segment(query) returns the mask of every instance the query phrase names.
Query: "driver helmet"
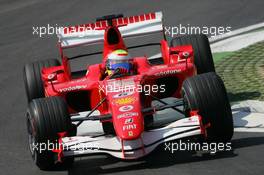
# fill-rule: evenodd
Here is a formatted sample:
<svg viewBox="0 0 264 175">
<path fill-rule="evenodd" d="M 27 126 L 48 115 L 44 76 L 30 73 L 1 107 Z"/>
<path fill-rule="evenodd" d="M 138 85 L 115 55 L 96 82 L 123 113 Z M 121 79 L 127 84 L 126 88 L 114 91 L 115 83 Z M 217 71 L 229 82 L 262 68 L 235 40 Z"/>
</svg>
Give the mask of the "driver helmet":
<svg viewBox="0 0 264 175">
<path fill-rule="evenodd" d="M 107 55 L 106 62 L 106 72 L 108 75 L 112 75 L 116 70 L 116 69 L 120 69 L 128 73 L 130 73 L 132 68 L 132 61 L 131 57 L 126 50 L 120 49 L 116 50 L 114 50 L 114 51 Z"/>
</svg>

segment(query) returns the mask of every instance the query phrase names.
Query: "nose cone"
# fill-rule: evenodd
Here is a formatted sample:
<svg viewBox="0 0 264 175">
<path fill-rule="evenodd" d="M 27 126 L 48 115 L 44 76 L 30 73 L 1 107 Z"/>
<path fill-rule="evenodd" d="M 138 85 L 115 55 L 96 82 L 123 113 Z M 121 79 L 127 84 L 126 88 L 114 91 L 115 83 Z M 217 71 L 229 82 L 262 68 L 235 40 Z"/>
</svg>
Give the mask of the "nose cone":
<svg viewBox="0 0 264 175">
<path fill-rule="evenodd" d="M 113 121 L 113 123 L 116 133 L 121 139 L 126 140 L 130 140 L 139 138 L 141 134 L 144 130 L 143 121 L 143 117 L 141 111 L 141 106 L 139 96 L 139 92 L 133 91 L 122 91 L 124 92 L 118 91 L 120 92 L 111 92 L 107 95 L 110 102 L 110 107 L 112 111 Z"/>
</svg>

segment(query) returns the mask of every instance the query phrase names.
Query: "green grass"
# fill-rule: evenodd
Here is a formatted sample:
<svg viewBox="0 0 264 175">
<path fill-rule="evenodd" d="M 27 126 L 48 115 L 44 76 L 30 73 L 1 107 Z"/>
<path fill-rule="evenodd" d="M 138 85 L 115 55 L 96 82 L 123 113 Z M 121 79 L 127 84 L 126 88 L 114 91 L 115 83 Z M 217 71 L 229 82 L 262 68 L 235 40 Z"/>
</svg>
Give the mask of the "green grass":
<svg viewBox="0 0 264 175">
<path fill-rule="evenodd" d="M 224 81 L 226 87 L 228 92 L 229 97 L 232 102 L 250 99 L 260 100 L 264 100 L 264 42 L 260 42 L 255 44 L 241 50 L 234 52 L 229 52 L 214 54 L 214 59 L 217 73 L 219 74 Z"/>
<path fill-rule="evenodd" d="M 215 63 L 216 63 L 229 56 L 233 54 L 233 52 L 221 52 L 217 53 L 213 53 L 213 58 Z"/>
</svg>

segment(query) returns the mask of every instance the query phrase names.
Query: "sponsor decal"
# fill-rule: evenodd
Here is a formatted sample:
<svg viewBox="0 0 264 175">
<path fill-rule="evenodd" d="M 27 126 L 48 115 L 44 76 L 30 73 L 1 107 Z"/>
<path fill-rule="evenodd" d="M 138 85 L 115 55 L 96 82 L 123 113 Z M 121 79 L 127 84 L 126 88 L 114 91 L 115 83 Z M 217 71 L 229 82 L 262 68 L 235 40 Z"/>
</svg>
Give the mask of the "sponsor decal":
<svg viewBox="0 0 264 175">
<path fill-rule="evenodd" d="M 50 74 L 49 74 L 47 78 L 49 79 L 47 80 L 51 80 L 55 78 L 56 74 L 54 73 Z"/>
<path fill-rule="evenodd" d="M 124 113 L 117 116 L 117 119 L 123 118 L 134 117 L 132 116 L 136 116 L 140 115 L 136 112 L 126 112 L 128 113 Z"/>
<path fill-rule="evenodd" d="M 119 109 L 120 112 L 124 112 L 131 111 L 134 107 L 131 105 L 127 105 L 125 106 L 121 106 Z"/>
<path fill-rule="evenodd" d="M 128 136 L 132 137 L 133 135 L 133 131 L 128 131 Z"/>
<path fill-rule="evenodd" d="M 159 69 L 163 69 L 169 67 L 166 65 L 157 65 L 159 66 L 154 66 L 150 68 L 155 70 Z"/>
<path fill-rule="evenodd" d="M 124 125 L 123 127 L 123 131 L 129 130 L 133 130 L 137 128 L 137 125 L 135 124 L 127 124 L 129 125 Z"/>
<path fill-rule="evenodd" d="M 190 56 L 190 53 L 188 52 L 183 52 L 182 55 L 186 58 Z"/>
<path fill-rule="evenodd" d="M 130 104 L 134 102 L 135 102 L 135 97 L 124 97 L 126 98 L 121 98 L 114 100 L 114 103 L 118 105 L 125 105 Z"/>
<path fill-rule="evenodd" d="M 61 92 L 65 92 L 77 90 L 86 88 L 88 86 L 86 85 L 76 85 L 78 86 L 73 86 L 65 88 L 62 88 L 57 91 Z"/>
<path fill-rule="evenodd" d="M 125 124 L 128 124 L 133 123 L 133 118 L 129 118 L 125 120 Z"/>
<path fill-rule="evenodd" d="M 175 69 L 177 70 L 169 70 L 160 72 L 155 74 L 155 76 L 163 76 L 175 74 L 181 71 L 182 70 Z"/>
<path fill-rule="evenodd" d="M 135 92 L 131 91 L 127 91 L 129 92 L 124 92 L 114 95 L 113 98 L 120 98 L 129 96 L 133 94 Z"/>
</svg>

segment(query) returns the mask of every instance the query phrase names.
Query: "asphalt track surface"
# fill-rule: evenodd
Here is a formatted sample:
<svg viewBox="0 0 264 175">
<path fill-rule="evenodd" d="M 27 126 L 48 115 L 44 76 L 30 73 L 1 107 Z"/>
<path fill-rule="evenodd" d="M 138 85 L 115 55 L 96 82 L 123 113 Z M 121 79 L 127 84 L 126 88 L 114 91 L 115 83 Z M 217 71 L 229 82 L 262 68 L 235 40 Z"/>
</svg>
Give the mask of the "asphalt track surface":
<svg viewBox="0 0 264 175">
<path fill-rule="evenodd" d="M 68 171 L 64 170 L 47 172 L 41 171 L 33 164 L 27 146 L 27 139 L 25 123 L 25 113 L 27 105 L 23 83 L 22 74 L 22 69 L 24 64 L 31 61 L 58 57 L 58 52 L 56 46 L 56 36 L 40 38 L 32 35 L 32 26 L 40 26 L 50 24 L 67 25 L 85 23 L 93 19 L 98 16 L 115 13 L 124 13 L 127 15 L 134 15 L 146 12 L 163 11 L 166 25 L 176 25 L 180 23 L 185 24 L 215 26 L 230 26 L 234 29 L 254 24 L 259 22 L 263 22 L 264 18 L 263 8 L 264 4 L 264 0 L 254 0 L 250 1 L 244 0 L 211 0 L 193 1 L 189 0 L 181 1 L 160 1 L 118 0 L 112 1 L 102 0 L 76 1 L 56 0 L 25 0 L 21 1 L 15 0 L 11 1 L 5 0 L 0 0 L 0 53 L 1 57 L 0 62 L 0 119 L 0 174 L 6 175 L 25 174 L 29 175 L 32 174 L 68 174 L 72 175 L 83 174 L 106 174 L 110 173 L 123 174 L 218 174 L 263 174 L 264 168 L 264 133 L 235 133 L 233 141 L 234 151 L 213 156 L 205 156 L 201 157 L 182 152 L 172 154 L 163 151 L 159 149 L 146 159 L 133 162 L 121 162 L 111 158 L 99 157 L 83 159 L 76 162 L 73 168 Z M 98 60 L 89 60 L 90 63 Z"/>
</svg>

